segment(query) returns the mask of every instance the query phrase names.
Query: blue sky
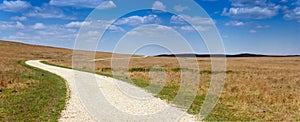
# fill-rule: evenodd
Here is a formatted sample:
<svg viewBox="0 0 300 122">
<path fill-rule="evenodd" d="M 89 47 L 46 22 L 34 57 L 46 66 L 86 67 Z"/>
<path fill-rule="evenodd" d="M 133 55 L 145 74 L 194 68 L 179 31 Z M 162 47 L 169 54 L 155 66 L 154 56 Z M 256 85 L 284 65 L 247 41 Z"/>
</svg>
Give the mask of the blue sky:
<svg viewBox="0 0 300 122">
<path fill-rule="evenodd" d="M 98 0 L 37 0 L 25 1 L 19 0 L 15 1 L 0 0 L 0 39 L 27 43 L 60 47 L 73 48 L 78 33 L 81 26 L 84 26 L 90 30 L 82 33 L 84 38 L 88 44 L 90 40 L 96 40 L 100 33 L 96 29 L 104 29 L 109 24 L 113 23 L 98 44 L 97 50 L 111 52 L 117 47 L 119 43 L 122 44 L 122 50 L 129 50 L 136 47 L 131 47 L 128 43 L 133 43 L 137 44 L 143 41 L 157 43 L 163 42 L 166 45 L 177 45 L 176 53 L 185 52 L 190 52 L 179 48 L 185 46 L 178 46 L 183 39 L 179 34 L 186 39 L 196 53 L 209 53 L 203 41 L 196 31 L 203 33 L 211 30 L 215 24 L 223 40 L 225 51 L 230 54 L 243 53 L 278 54 L 300 54 L 300 0 L 197 0 L 194 2 L 186 2 L 190 0 L 131 0 L 130 2 L 122 0 L 114 0 L 110 1 Z M 135 49 L 139 54 L 151 55 L 170 52 L 162 47 L 152 45 L 141 49 Z M 195 8 L 194 3 L 201 6 L 211 18 L 209 18 L 202 12 Z M 140 6 L 161 10 L 159 11 L 149 9 L 141 10 L 134 10 Z M 98 15 L 91 19 L 86 19 L 92 11 Z M 130 11 L 117 18 L 115 17 L 124 11 Z M 190 26 L 189 21 L 197 25 Z M 123 42 L 120 43 L 120 38 Z"/>
</svg>

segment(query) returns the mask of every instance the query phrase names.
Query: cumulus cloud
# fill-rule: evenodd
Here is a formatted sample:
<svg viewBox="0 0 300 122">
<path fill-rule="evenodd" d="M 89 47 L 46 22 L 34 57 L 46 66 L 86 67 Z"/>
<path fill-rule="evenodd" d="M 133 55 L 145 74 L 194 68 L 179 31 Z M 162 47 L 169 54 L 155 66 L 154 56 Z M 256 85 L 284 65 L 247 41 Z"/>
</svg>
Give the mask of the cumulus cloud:
<svg viewBox="0 0 300 122">
<path fill-rule="evenodd" d="M 32 27 L 35 29 L 42 29 L 46 28 L 44 24 L 42 23 L 37 23 Z"/>
<path fill-rule="evenodd" d="M 155 1 L 152 6 L 152 9 L 158 9 L 156 10 L 166 11 L 166 6 L 160 1 Z"/>
<path fill-rule="evenodd" d="M 209 18 L 205 18 L 198 16 L 181 15 L 180 16 L 174 15 L 173 15 L 170 20 L 170 23 L 175 24 L 179 24 L 173 28 L 178 29 L 184 31 L 195 31 L 193 30 L 200 31 L 207 31 L 211 29 L 215 22 L 211 19 Z M 189 23 L 184 21 L 184 19 L 185 19 L 193 24 L 193 26 L 189 25 Z"/>
<path fill-rule="evenodd" d="M 238 7 L 253 6 L 266 6 L 267 5 L 267 1 L 265 0 L 230 0 L 232 4 L 232 6 Z"/>
<path fill-rule="evenodd" d="M 21 22 L 17 21 L 16 23 L 16 27 L 19 28 L 24 28 L 25 27 Z"/>
<path fill-rule="evenodd" d="M 78 8 L 94 8 L 98 7 L 98 9 L 107 9 L 116 7 L 116 5 L 112 2 L 114 1 L 106 0 L 51 0 L 49 4 L 51 5 L 60 6 L 70 6 Z"/>
<path fill-rule="evenodd" d="M 137 28 L 129 32 L 128 31 L 128 35 L 135 36 L 144 36 L 144 37 L 146 36 L 150 38 L 156 37 L 157 38 L 161 37 L 162 35 L 166 36 L 168 33 L 170 37 L 171 35 L 172 37 L 172 34 L 169 34 L 169 30 L 171 29 L 165 26 L 157 25 L 152 26 L 152 25 L 150 26 L 146 26 Z"/>
<path fill-rule="evenodd" d="M 205 18 L 198 16 L 181 15 L 179 16 L 173 15 L 170 20 L 170 23 L 177 24 L 188 24 L 183 20 L 185 19 L 191 22 L 193 23 L 191 24 L 209 25 L 213 25 L 215 23 L 214 20 L 213 20 L 210 18 Z"/>
<path fill-rule="evenodd" d="M 200 31 L 206 31 L 212 29 L 209 27 L 207 27 L 199 25 L 194 27 L 192 26 L 182 26 L 178 28 L 184 31 L 195 31 L 193 30 Z"/>
<path fill-rule="evenodd" d="M 231 21 L 224 24 L 227 26 L 244 26 L 246 24 L 244 22 L 238 21 Z"/>
<path fill-rule="evenodd" d="M 118 25 L 126 25 L 135 26 L 143 24 L 157 24 L 161 22 L 160 18 L 156 15 L 149 15 L 145 16 L 131 16 L 126 18 L 122 18 L 118 20 L 115 24 Z"/>
<path fill-rule="evenodd" d="M 33 9 L 23 15 L 30 17 L 43 18 L 54 18 L 65 19 L 69 19 L 71 20 L 76 18 L 74 17 L 72 17 L 66 16 L 62 10 L 56 7 L 55 7 L 48 5 L 44 5 L 41 7 L 34 7 Z"/>
<path fill-rule="evenodd" d="M 285 13 L 284 18 L 287 20 L 298 20 L 296 21 L 300 22 L 300 7 L 297 7 L 291 10 L 285 10 Z"/>
<path fill-rule="evenodd" d="M 98 9 L 106 9 L 115 8 L 116 6 L 114 2 L 112 1 L 105 1 L 101 3 L 97 8 Z"/>
<path fill-rule="evenodd" d="M 88 40 L 98 37 L 100 33 L 99 30 L 104 29 L 106 29 L 106 25 L 107 25 L 113 21 L 111 20 L 93 20 L 86 22 L 76 21 L 70 22 L 66 24 L 51 24 L 37 23 L 30 25 L 23 25 L 23 23 L 16 21 L 18 22 L 6 22 L 0 21 L 0 32 L 4 32 L 5 33 L 1 33 L 2 39 L 7 40 L 17 41 L 28 42 L 38 42 L 42 40 L 45 42 L 51 42 L 52 44 L 56 44 L 62 46 L 68 47 L 72 47 L 77 34 L 81 25 L 85 25 L 85 26 L 87 30 L 82 32 L 84 38 Z M 108 29 L 109 32 L 118 33 L 125 30 L 115 25 L 111 25 Z M 42 42 L 39 43 L 40 45 Z"/>
<path fill-rule="evenodd" d="M 25 1 L 18 0 L 16 1 L 10 1 L 4 0 L 2 4 L 0 4 L 0 10 L 6 11 L 9 12 L 18 12 L 23 11 L 31 7 L 31 4 Z"/>
<path fill-rule="evenodd" d="M 177 12 L 181 12 L 185 10 L 189 10 L 190 9 L 186 6 L 176 5 L 176 7 L 175 5 L 173 9 Z"/>
<path fill-rule="evenodd" d="M 71 22 L 65 25 L 66 27 L 71 28 L 78 28 L 84 25 L 89 25 L 92 23 L 90 22 L 85 22 L 73 21 L 75 22 Z"/>
<path fill-rule="evenodd" d="M 230 0 L 233 7 L 229 8 L 224 8 L 222 14 L 224 16 L 228 16 L 236 18 L 255 19 L 262 19 L 271 18 L 277 15 L 278 15 L 278 11 L 282 8 L 278 5 L 276 5 L 265 0 Z"/>
<path fill-rule="evenodd" d="M 0 20 L 0 30 L 6 31 L 10 29 L 15 30 L 22 29 L 26 26 L 22 25 L 24 24 L 18 21 L 16 22 L 1 22 Z"/>
<path fill-rule="evenodd" d="M 173 15 L 170 20 L 170 23 L 175 24 L 179 24 L 173 28 L 184 31 L 207 31 L 211 29 L 215 22 L 210 18 L 205 18 L 198 16 L 181 15 L 177 16 L 178 15 Z M 189 24 L 188 22 L 192 22 L 190 24 L 192 24 L 193 24 L 193 26 L 189 25 Z M 187 22 L 184 21 L 184 19 L 188 21 Z"/>
<path fill-rule="evenodd" d="M 26 19 L 28 18 L 24 16 L 18 17 L 20 16 L 18 16 L 11 17 L 11 20 L 24 21 L 28 20 Z"/>
<path fill-rule="evenodd" d="M 122 32 L 126 31 L 122 28 L 116 25 L 111 25 L 109 24 L 113 21 L 100 20 L 96 20 L 98 21 L 90 21 L 84 22 L 74 21 L 64 25 L 66 26 L 64 27 L 69 28 L 78 29 L 83 26 L 88 29 L 89 29 L 89 31 L 93 32 L 97 32 L 98 34 L 99 36 L 99 31 L 98 33 L 97 30 L 106 29 L 106 26 L 109 25 L 110 25 L 109 28 L 107 28 L 108 31 L 115 32 Z"/>
<path fill-rule="evenodd" d="M 257 25 L 256 28 L 259 29 L 263 29 L 270 28 L 272 26 L 266 25 Z"/>
<path fill-rule="evenodd" d="M 253 6 L 255 7 L 251 7 L 233 8 L 229 8 L 231 9 L 224 8 L 222 15 L 225 16 L 230 16 L 236 18 L 256 19 L 260 19 L 271 18 L 277 15 L 280 8 L 279 6 L 271 7 L 265 7 Z"/>
<path fill-rule="evenodd" d="M 124 29 L 120 27 L 115 25 L 111 25 L 108 29 L 109 31 L 116 32 L 125 32 L 125 30 Z"/>
<path fill-rule="evenodd" d="M 67 28 L 62 25 L 53 24 L 49 25 L 45 25 L 41 23 L 36 23 L 32 25 L 24 25 L 20 22 L 13 22 L 15 23 L 9 22 L 0 22 L 0 30 L 4 30 L 7 31 L 7 34 L 2 34 L 2 38 L 6 40 L 18 41 L 34 43 L 37 42 L 43 43 L 40 41 L 47 42 L 54 42 L 54 44 L 57 44 L 61 46 L 68 46 L 70 47 L 74 44 L 71 44 L 74 40 L 76 36 L 77 32 L 78 29 L 71 29 Z M 4 24 L 8 28 L 2 28 Z"/>
</svg>

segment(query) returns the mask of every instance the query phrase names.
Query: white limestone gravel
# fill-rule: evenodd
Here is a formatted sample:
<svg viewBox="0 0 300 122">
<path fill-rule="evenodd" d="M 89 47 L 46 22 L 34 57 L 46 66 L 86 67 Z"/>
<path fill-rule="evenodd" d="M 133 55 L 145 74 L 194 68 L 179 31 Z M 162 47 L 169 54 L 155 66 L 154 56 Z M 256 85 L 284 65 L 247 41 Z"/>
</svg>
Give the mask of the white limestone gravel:
<svg viewBox="0 0 300 122">
<path fill-rule="evenodd" d="M 186 113 L 181 109 L 169 104 L 161 99 L 154 97 L 149 93 L 137 87 L 124 82 L 107 77 L 90 73 L 57 67 L 44 64 L 37 60 L 26 61 L 26 64 L 54 73 L 60 76 L 66 80 L 70 91 L 70 97 L 67 103 L 65 110 L 62 111 L 59 121 L 64 122 L 80 122 L 109 121 L 113 122 L 118 121 L 152 121 L 168 121 L 166 122 L 181 121 L 186 122 L 191 121 L 195 121 L 195 117 Z"/>
</svg>

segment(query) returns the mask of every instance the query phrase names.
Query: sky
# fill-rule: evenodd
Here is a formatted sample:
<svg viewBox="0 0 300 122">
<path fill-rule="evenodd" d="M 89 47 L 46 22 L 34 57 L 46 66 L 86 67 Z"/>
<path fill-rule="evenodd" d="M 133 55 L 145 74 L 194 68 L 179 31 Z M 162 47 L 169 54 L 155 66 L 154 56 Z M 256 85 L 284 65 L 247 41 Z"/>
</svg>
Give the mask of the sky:
<svg viewBox="0 0 300 122">
<path fill-rule="evenodd" d="M 194 0 L 132 0 L 128 1 L 120 0 L 38 0 L 0 0 L 0 40 L 4 40 L 74 49 L 82 49 L 103 51 L 108 52 L 129 53 L 133 53 L 145 55 L 154 55 L 164 53 L 205 53 L 220 52 L 218 44 L 223 44 L 224 49 L 227 54 L 250 53 L 284 55 L 300 55 L 300 0 Z"/>
</svg>

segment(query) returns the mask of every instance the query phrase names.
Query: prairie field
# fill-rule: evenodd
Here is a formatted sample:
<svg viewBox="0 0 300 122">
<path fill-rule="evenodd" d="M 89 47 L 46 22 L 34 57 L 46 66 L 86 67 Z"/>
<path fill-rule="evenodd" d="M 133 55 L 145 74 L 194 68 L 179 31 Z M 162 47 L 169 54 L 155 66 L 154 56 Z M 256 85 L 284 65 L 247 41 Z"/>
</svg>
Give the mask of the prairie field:
<svg viewBox="0 0 300 122">
<path fill-rule="evenodd" d="M 176 58 L 168 57 L 146 57 L 142 58 L 131 58 L 128 67 L 128 71 L 112 68 L 111 64 L 111 60 L 101 60 L 95 61 L 95 72 L 101 74 L 112 77 L 112 71 L 120 73 L 117 78 L 126 80 L 131 79 L 138 86 L 146 88 L 149 84 L 161 84 L 158 82 L 166 82 L 163 89 L 159 93 L 155 93 L 156 96 L 171 102 L 175 97 L 181 82 L 200 82 L 196 98 L 187 113 L 198 114 L 208 89 L 211 77 L 222 73 L 226 74 L 224 89 L 218 103 L 212 112 L 205 120 L 212 121 L 220 120 L 227 121 L 247 121 L 300 121 L 300 57 L 287 57 L 233 58 L 227 58 L 227 70 L 220 72 L 213 72 L 211 69 L 211 60 L 208 58 L 198 58 L 196 59 L 200 68 L 200 81 L 181 81 L 181 74 L 190 72 L 192 69 L 181 67 Z M 44 93 L 43 88 L 39 84 L 41 80 L 50 82 L 61 81 L 56 85 L 54 85 L 50 96 L 58 94 L 60 100 L 65 98 L 66 89 L 58 86 L 66 86 L 61 79 L 50 76 L 46 78 L 41 77 L 41 73 L 46 73 L 35 69 L 29 68 L 20 63 L 25 60 L 32 60 L 34 59 L 45 60 L 49 63 L 65 67 L 72 67 L 72 50 L 67 49 L 30 45 L 10 42 L 0 41 L 0 50 L 1 55 L 0 60 L 0 104 L 0 121 L 18 121 L 25 120 L 38 121 L 44 119 L 37 117 L 42 113 L 48 116 L 47 110 L 54 110 L 51 106 L 31 109 L 33 101 L 37 101 L 39 93 Z M 162 71 L 165 75 L 165 80 L 158 79 L 154 80 L 151 76 L 151 72 L 161 73 Z M 50 111 L 55 117 L 47 117 L 55 120 L 59 116 L 58 111 L 62 109 L 61 101 L 56 101 L 58 108 L 56 112 Z M 110 58 L 112 54 L 97 52 L 95 58 Z M 128 72 L 130 77 L 121 76 Z M 26 95 L 29 101 L 23 101 Z M 52 91 L 62 91 L 58 93 Z M 148 91 L 155 92 L 153 89 Z M 92 59 L 83 59 L 87 61 Z M 34 94 L 32 97 L 28 94 Z M 35 92 L 38 88 L 39 92 Z M 54 99 L 46 99 L 50 101 Z"/>
<path fill-rule="evenodd" d="M 0 99 L 0 121 L 56 121 L 60 118 L 60 113 L 64 108 L 67 98 L 67 90 L 65 80 L 51 73 L 38 69 L 25 65 L 25 60 L 38 59 L 45 60 L 55 58 L 62 59 L 64 54 L 71 52 L 70 50 L 47 47 L 28 45 L 17 43 L 2 41 L 0 41 Z"/>
<path fill-rule="evenodd" d="M 299 75 L 300 69 L 300 57 L 249 57 L 247 58 L 227 58 L 227 70 L 219 73 L 224 73 L 226 74 L 225 85 L 221 96 L 213 112 L 205 119 L 210 121 L 221 120 L 226 120 L 235 121 L 239 120 L 272 121 L 300 121 L 300 79 Z M 188 68 L 181 67 L 176 58 L 166 57 L 146 57 L 144 58 L 132 58 L 127 66 L 129 71 L 117 71 L 121 69 L 113 69 L 111 66 L 111 60 L 99 60 L 95 62 L 95 71 L 98 73 L 112 76 L 112 71 L 117 72 L 117 75 L 124 75 L 129 72 L 132 82 L 141 87 L 145 87 L 151 84 L 160 84 L 161 80 L 153 80 L 150 73 L 152 68 L 159 66 L 160 71 L 165 72 L 165 82 L 164 89 L 155 95 L 168 101 L 172 101 L 176 95 L 181 82 L 195 82 L 193 81 L 181 81 L 181 73 L 189 72 Z M 196 98 L 188 111 L 190 113 L 195 114 L 199 113 L 201 106 L 207 92 L 211 78 L 218 73 L 214 73 L 211 69 L 211 62 L 210 58 L 197 58 L 198 64 L 200 68 L 200 84 Z M 58 62 L 52 59 L 50 63 L 62 65 L 70 68 L 71 64 L 66 62 Z M 108 55 L 105 55 L 99 58 L 108 57 Z M 130 78 L 126 77 L 121 79 L 125 80 Z M 155 94 L 158 91 L 154 91 Z"/>
</svg>

